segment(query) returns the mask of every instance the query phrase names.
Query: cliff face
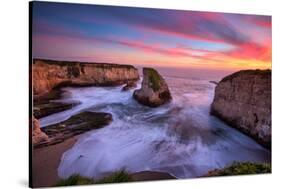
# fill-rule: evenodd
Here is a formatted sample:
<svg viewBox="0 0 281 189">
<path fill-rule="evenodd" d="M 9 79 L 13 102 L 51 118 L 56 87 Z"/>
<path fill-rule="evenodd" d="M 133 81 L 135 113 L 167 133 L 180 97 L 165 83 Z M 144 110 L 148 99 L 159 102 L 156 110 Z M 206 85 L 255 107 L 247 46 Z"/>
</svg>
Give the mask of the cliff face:
<svg viewBox="0 0 281 189">
<path fill-rule="evenodd" d="M 33 117 L 32 118 L 32 143 L 35 145 L 41 142 L 49 141 L 48 140 L 48 136 L 43 132 L 41 130 L 39 121 Z"/>
<path fill-rule="evenodd" d="M 129 81 L 137 81 L 139 78 L 138 70 L 134 67 L 129 65 L 107 64 L 90 63 L 74 62 L 60 61 L 56 61 L 37 59 L 33 59 L 33 95 L 40 95 L 48 92 L 52 89 L 56 87 L 65 86 L 92 86 L 90 85 L 99 86 L 111 86 L 123 84 Z"/>
<path fill-rule="evenodd" d="M 133 97 L 140 103 L 144 105 L 152 107 L 156 107 L 161 105 L 164 104 L 172 99 L 168 86 L 162 76 L 155 70 L 151 68 L 143 68 L 143 79 L 141 89 L 137 90 L 134 91 Z"/>
<path fill-rule="evenodd" d="M 215 94 L 210 113 L 220 118 L 230 125 L 245 133 L 253 138 L 266 147 L 271 148 L 271 70 L 245 70 L 237 72 L 222 79 L 215 88 Z"/>
</svg>

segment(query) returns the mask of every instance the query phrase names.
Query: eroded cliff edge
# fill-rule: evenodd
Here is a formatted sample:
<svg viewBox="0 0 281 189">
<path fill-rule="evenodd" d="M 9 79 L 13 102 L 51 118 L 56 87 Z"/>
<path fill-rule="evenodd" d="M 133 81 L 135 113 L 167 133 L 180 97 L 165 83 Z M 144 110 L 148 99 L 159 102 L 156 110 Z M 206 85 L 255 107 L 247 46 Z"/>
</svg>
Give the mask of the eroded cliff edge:
<svg viewBox="0 0 281 189">
<path fill-rule="evenodd" d="M 222 79 L 215 88 L 215 92 L 214 99 L 211 105 L 210 113 L 216 116 L 232 126 L 248 135 L 267 148 L 271 148 L 271 70 L 243 70 L 230 75 Z"/>
<path fill-rule="evenodd" d="M 57 87 L 66 86 L 113 86 L 137 81 L 139 78 L 138 70 L 133 66 L 129 65 L 109 64 L 90 63 L 80 62 L 58 61 L 39 59 L 34 59 L 33 62 L 32 72 L 33 74 L 33 95 L 36 96 L 45 94 L 49 92 L 53 89 Z"/>
</svg>

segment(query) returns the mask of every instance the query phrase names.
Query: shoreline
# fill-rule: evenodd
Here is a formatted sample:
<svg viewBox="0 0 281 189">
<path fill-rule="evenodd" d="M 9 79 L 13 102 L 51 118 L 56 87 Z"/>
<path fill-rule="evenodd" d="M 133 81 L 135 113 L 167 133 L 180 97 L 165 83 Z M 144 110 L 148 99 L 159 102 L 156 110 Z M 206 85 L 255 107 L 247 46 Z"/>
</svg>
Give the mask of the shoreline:
<svg viewBox="0 0 281 189">
<path fill-rule="evenodd" d="M 69 138 L 62 142 L 55 145 L 47 146 L 46 147 L 33 149 L 32 156 L 32 178 L 33 184 L 32 182 L 33 187 L 43 187 L 52 186 L 56 184 L 60 179 L 58 175 L 57 169 L 60 163 L 62 155 L 65 152 L 73 146 L 81 135 L 77 135 L 70 138 Z"/>
<path fill-rule="evenodd" d="M 63 153 L 70 149 L 77 141 L 81 137 L 87 133 L 82 133 L 84 134 L 74 136 L 69 138 L 62 142 L 54 145 L 47 146 L 40 148 L 33 148 L 32 159 L 32 187 L 36 188 L 39 187 L 51 187 L 55 185 L 61 178 L 59 178 L 57 170 L 61 160 Z M 141 171 L 139 172 L 131 173 L 131 177 L 135 180 L 131 182 L 150 181 L 159 180 L 163 180 L 178 179 L 168 173 L 155 171 Z"/>
<path fill-rule="evenodd" d="M 74 131 L 70 126 L 70 130 L 67 130 L 66 131 L 65 125 L 73 125 L 73 123 L 79 123 L 82 128 L 84 128 L 83 124 L 81 124 L 81 117 L 78 115 L 79 119 L 70 120 L 71 119 L 64 121 L 67 123 L 59 123 L 62 125 L 57 125 L 55 134 L 62 134 L 62 136 L 67 136 L 59 131 L 63 131 L 67 134 L 71 131 L 75 132 L 78 135 L 74 136 L 69 135 L 68 134 L 69 138 L 60 143 L 49 146 L 43 146 L 42 148 L 36 149 L 33 148 L 33 158 L 32 163 L 33 179 L 33 187 L 41 187 L 54 186 L 60 179 L 58 175 L 58 167 L 61 161 L 61 158 L 64 152 L 71 148 L 77 141 L 82 134 L 75 131 L 80 132 L 81 128 L 76 128 Z M 134 181 L 147 181 L 169 179 L 177 179 L 168 173 L 153 171 L 139 171 L 141 172 L 130 173 L 131 176 L 134 177 Z M 48 129 L 41 129 L 49 135 L 53 133 L 53 131 L 51 128 L 48 133 Z M 89 123 L 89 119 L 83 119 L 83 123 Z M 252 169 L 253 165 L 249 165 L 250 169 Z M 86 116 L 83 113 L 83 118 Z M 253 137 L 247 136 L 251 139 Z M 243 169 L 245 165 L 242 165 Z M 226 123 L 228 126 L 230 125 Z M 244 132 L 240 132 L 241 134 Z"/>
</svg>

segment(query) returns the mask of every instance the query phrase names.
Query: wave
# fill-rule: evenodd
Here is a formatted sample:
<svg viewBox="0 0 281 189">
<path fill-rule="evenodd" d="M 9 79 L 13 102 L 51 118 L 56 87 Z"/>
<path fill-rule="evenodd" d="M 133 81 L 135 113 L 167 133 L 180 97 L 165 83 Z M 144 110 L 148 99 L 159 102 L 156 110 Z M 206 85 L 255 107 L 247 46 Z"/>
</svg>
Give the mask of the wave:
<svg viewBox="0 0 281 189">
<path fill-rule="evenodd" d="M 101 129 L 88 132 L 80 138 L 76 144 L 63 155 L 58 170 L 59 177 L 66 178 L 73 174 L 77 173 L 84 176 L 98 178 L 116 170 L 125 169 L 129 172 L 145 171 L 146 170 L 167 172 L 179 178 L 185 178 L 201 176 L 211 169 L 217 168 L 221 168 L 235 161 L 247 161 L 266 162 L 270 161 L 271 156 L 269 151 L 265 149 L 248 137 L 226 125 L 216 118 L 209 115 L 210 104 L 213 98 L 214 86 L 206 80 L 192 80 L 181 78 L 169 78 L 165 78 L 170 88 L 173 98 L 172 102 L 157 108 L 151 108 L 143 106 L 137 103 L 132 97 L 133 90 L 122 92 L 120 87 L 110 87 L 64 88 L 65 94 L 63 100 L 76 100 L 82 103 L 70 110 L 49 116 L 40 120 L 43 126 L 62 121 L 73 115 L 86 110 L 108 112 L 113 115 L 113 122 L 109 125 Z"/>
</svg>

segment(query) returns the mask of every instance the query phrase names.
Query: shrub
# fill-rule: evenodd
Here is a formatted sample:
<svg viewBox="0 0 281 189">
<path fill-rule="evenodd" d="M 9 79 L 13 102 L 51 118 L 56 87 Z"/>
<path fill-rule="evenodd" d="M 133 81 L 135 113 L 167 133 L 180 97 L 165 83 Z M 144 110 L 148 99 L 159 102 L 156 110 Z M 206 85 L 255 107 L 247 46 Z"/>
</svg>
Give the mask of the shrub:
<svg viewBox="0 0 281 189">
<path fill-rule="evenodd" d="M 146 68 L 148 72 L 149 81 L 150 81 L 152 86 L 151 86 L 154 91 L 155 91 L 159 90 L 161 86 L 160 84 L 161 80 L 160 76 L 157 72 L 157 71 L 151 68 Z"/>
<path fill-rule="evenodd" d="M 243 162 L 234 162 L 231 166 L 221 169 L 217 169 L 209 172 L 206 176 L 222 176 L 239 175 L 254 174 L 258 174 L 271 173 L 271 164 L 265 163 L 261 163 Z"/>
<path fill-rule="evenodd" d="M 98 180 L 90 179 L 92 178 L 83 177 L 79 175 L 76 174 L 69 177 L 70 178 L 60 180 L 55 186 L 64 186 L 83 185 L 95 184 L 110 183 L 119 183 L 133 181 L 132 177 L 125 171 L 123 170 L 121 170 L 103 178 Z"/>
<path fill-rule="evenodd" d="M 126 182 L 133 181 L 132 177 L 126 172 L 124 170 L 120 170 L 122 171 L 119 171 L 110 175 L 94 182 L 97 184 L 106 183 L 117 183 Z"/>
<path fill-rule="evenodd" d="M 79 175 L 75 174 L 77 175 L 73 175 L 66 179 L 61 180 L 54 186 L 65 186 L 80 185 L 85 185 L 94 184 L 93 180 L 89 178 L 83 177 Z"/>
</svg>

